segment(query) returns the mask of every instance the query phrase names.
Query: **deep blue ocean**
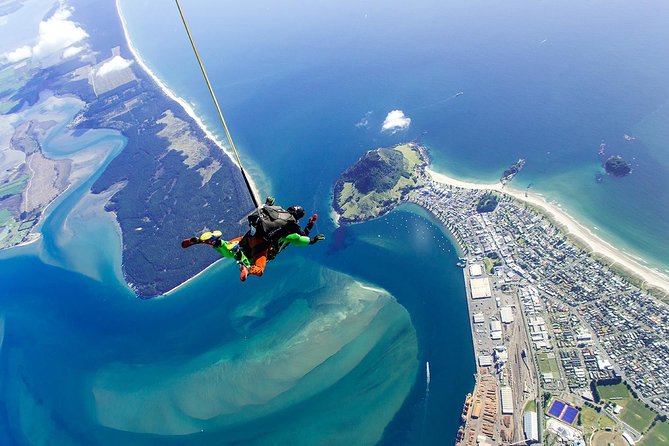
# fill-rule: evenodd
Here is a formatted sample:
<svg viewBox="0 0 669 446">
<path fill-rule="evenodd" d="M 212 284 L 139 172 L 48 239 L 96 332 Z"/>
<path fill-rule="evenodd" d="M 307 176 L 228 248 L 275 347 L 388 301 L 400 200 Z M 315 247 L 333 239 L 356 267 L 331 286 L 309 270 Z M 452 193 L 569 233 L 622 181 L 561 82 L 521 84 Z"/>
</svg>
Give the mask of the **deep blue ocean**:
<svg viewBox="0 0 669 446">
<path fill-rule="evenodd" d="M 669 193 L 669 61 L 669 3 L 654 0 L 640 5 L 627 2 L 491 2 L 419 1 L 409 5 L 399 1 L 363 3 L 345 1 L 326 6 L 318 4 L 254 2 L 214 9 L 205 0 L 193 0 L 185 8 L 194 35 L 238 145 L 248 159 L 273 181 L 271 189 L 290 199 L 301 199 L 303 188 L 328 188 L 339 173 L 368 149 L 417 138 L 429 147 L 436 169 L 465 180 L 496 181 L 503 170 L 522 156 L 528 163 L 512 185 L 519 190 L 529 188 L 557 202 L 602 237 L 659 268 L 669 271 Z M 174 8 L 122 3 L 138 48 L 151 65 L 178 93 L 189 98 L 215 131 L 220 126 Z M 607 143 L 607 155 L 621 154 L 634 168 L 633 174 L 621 180 L 609 178 L 598 184 L 595 174 L 604 172 L 597 152 L 601 142 Z M 378 132 L 387 112 L 400 108 L 412 121 L 408 131 L 391 135 Z M 285 172 L 292 180 L 285 187 L 270 170 Z M 368 113 L 369 128 L 354 126 Z M 625 133 L 637 139 L 626 142 Z"/>
<path fill-rule="evenodd" d="M 239 284 L 234 266 L 221 261 L 193 282 L 165 298 L 140 302 L 117 280 L 120 242 L 110 219 L 99 211 L 101 203 L 87 194 L 90 180 L 61 201 L 43 226 L 43 242 L 0 254 L 0 444 L 155 444 L 444 444 L 453 441 L 464 396 L 473 388 L 474 360 L 461 270 L 456 267 L 457 253 L 445 232 L 422 210 L 408 205 L 376 221 L 337 230 L 329 218 L 331 188 L 337 176 L 367 150 L 418 138 L 429 148 L 436 169 L 463 179 L 491 181 L 520 156 L 528 163 L 512 184 L 545 194 L 611 242 L 661 269 L 669 269 L 669 193 L 669 105 L 669 5 L 662 2 L 443 2 L 254 2 L 213 7 L 209 1 L 191 0 L 183 6 L 242 158 L 264 194 L 273 194 L 282 205 L 299 204 L 321 216 L 317 229 L 329 238 L 322 245 L 286 250 L 261 279 Z M 190 103 L 216 135 L 223 135 L 173 3 L 120 1 L 133 43 L 156 74 Z M 601 142 L 633 163 L 632 176 L 595 182 L 595 174 L 601 171 L 597 151 Z M 408 130 L 392 134 L 379 132 L 386 113 L 399 108 L 412 120 Z M 117 135 L 103 133 L 95 144 L 117 150 L 123 144 Z M 430 361 L 432 382 L 426 390 L 425 361 Z M 55 152 L 67 136 L 51 135 Z M 622 139 L 625 133 L 637 138 L 631 143 Z"/>
</svg>

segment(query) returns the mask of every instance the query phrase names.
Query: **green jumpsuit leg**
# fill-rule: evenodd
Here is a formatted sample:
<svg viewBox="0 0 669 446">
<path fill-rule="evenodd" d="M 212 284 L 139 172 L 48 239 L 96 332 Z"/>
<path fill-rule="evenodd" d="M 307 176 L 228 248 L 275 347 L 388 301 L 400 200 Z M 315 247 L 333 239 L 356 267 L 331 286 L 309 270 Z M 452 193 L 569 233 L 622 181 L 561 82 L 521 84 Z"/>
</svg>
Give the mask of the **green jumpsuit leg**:
<svg viewBox="0 0 669 446">
<path fill-rule="evenodd" d="M 212 246 L 216 251 L 224 257 L 233 259 L 239 263 L 244 265 L 250 267 L 251 263 L 241 249 L 235 249 L 238 245 L 238 241 L 231 242 L 225 241 L 220 241 L 222 242 L 220 246 Z"/>
</svg>

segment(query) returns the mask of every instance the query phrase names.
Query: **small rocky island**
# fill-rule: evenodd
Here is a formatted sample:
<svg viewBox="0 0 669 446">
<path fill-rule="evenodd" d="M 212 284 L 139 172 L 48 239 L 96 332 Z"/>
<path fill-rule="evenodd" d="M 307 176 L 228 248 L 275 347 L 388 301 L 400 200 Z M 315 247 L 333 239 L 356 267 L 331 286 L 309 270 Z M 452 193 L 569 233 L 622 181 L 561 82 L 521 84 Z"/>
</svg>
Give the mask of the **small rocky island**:
<svg viewBox="0 0 669 446">
<path fill-rule="evenodd" d="M 380 148 L 366 152 L 357 162 L 346 170 L 335 183 L 333 206 L 340 222 L 345 224 L 362 222 L 384 215 L 399 205 L 410 191 L 422 187 L 425 182 L 425 169 L 428 164 L 428 155 L 424 148 L 413 142 L 398 145 L 391 148 Z"/>
<path fill-rule="evenodd" d="M 500 183 L 504 186 L 516 176 L 520 170 L 524 167 L 526 160 L 521 158 L 502 173 L 502 175 L 500 178 Z"/>
<path fill-rule="evenodd" d="M 619 156 L 612 156 L 607 159 L 603 166 L 608 174 L 617 177 L 622 177 L 626 176 L 630 174 L 632 170 L 630 165 L 623 158 Z"/>
</svg>

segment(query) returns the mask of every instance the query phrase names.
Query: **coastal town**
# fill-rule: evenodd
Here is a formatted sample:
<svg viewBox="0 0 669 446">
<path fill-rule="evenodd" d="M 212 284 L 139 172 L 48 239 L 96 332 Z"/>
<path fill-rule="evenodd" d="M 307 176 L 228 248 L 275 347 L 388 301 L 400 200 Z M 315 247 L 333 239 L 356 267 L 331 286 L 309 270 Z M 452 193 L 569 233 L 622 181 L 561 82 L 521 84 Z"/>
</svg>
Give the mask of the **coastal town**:
<svg viewBox="0 0 669 446">
<path fill-rule="evenodd" d="M 404 164 L 414 181 L 413 185 L 387 191 L 396 195 L 382 198 L 387 204 L 398 198 L 425 208 L 447 227 L 461 250 L 459 266 L 463 268 L 477 371 L 475 388 L 464 400 L 461 429 L 457 432 L 456 445 L 534 444 L 605 445 L 653 445 L 665 438 L 669 411 L 669 307 L 661 300 L 635 285 L 633 278 L 611 268 L 604 258 L 599 258 L 560 228 L 539 209 L 498 189 L 460 187 L 434 178 L 427 172 L 427 152 L 415 143 L 395 147 L 405 154 L 418 153 L 423 161 Z M 340 209 L 350 215 L 351 187 L 344 183 L 347 196 Z M 361 213 L 368 219 L 390 211 L 374 209 L 374 215 Z M 342 177 L 350 181 L 354 169 Z"/>
</svg>

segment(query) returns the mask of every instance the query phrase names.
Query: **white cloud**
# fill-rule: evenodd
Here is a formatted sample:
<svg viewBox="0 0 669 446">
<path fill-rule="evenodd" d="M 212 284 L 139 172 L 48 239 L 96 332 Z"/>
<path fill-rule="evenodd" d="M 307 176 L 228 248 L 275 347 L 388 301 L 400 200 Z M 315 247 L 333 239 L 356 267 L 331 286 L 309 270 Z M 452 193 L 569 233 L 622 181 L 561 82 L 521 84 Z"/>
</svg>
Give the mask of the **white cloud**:
<svg viewBox="0 0 669 446">
<path fill-rule="evenodd" d="M 83 47 L 71 46 L 66 49 L 63 53 L 63 58 L 69 58 L 74 56 L 78 54 L 84 49 Z"/>
<path fill-rule="evenodd" d="M 362 119 L 354 125 L 358 128 L 365 128 L 369 127 L 369 119 L 372 114 L 372 111 L 368 111 Z"/>
<path fill-rule="evenodd" d="M 38 58 L 52 54 L 65 49 L 78 42 L 88 37 L 87 33 L 73 22 L 68 20 L 71 15 L 71 10 L 63 8 L 58 10 L 53 16 L 46 20 L 41 22 L 39 26 L 39 34 L 37 43 L 33 48 L 33 55 Z"/>
<path fill-rule="evenodd" d="M 10 63 L 14 63 L 31 57 L 32 55 L 32 48 L 29 46 L 22 46 L 11 52 L 7 53 L 3 55 L 6 60 Z"/>
<path fill-rule="evenodd" d="M 404 112 L 400 110 L 394 110 L 388 113 L 382 125 L 381 131 L 388 131 L 392 133 L 395 133 L 399 131 L 408 129 L 411 122 L 411 118 L 405 116 Z"/>
<path fill-rule="evenodd" d="M 113 58 L 106 62 L 99 68 L 97 72 L 97 76 L 103 76 L 113 71 L 121 70 L 127 68 L 134 62 L 126 59 L 120 56 L 114 56 Z"/>
<path fill-rule="evenodd" d="M 72 47 L 75 43 L 79 42 L 88 37 L 87 33 L 73 22 L 67 19 L 71 16 L 72 10 L 63 8 L 57 11 L 49 18 L 40 22 L 36 45 L 32 47 L 28 46 L 23 46 L 2 55 L 7 62 L 12 63 L 32 57 L 39 59 L 61 51 L 65 50 L 64 58 L 71 57 L 84 49 L 81 47 Z"/>
</svg>

